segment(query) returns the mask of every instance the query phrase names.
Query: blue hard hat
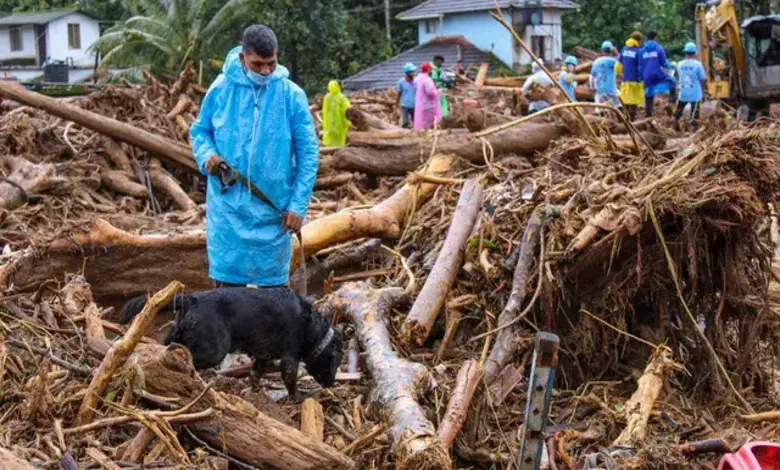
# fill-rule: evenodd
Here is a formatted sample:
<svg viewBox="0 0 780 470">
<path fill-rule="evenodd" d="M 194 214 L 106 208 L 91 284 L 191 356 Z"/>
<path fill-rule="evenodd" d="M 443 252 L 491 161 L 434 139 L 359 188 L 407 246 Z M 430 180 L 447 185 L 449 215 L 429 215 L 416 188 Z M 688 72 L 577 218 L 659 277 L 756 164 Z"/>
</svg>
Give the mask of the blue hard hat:
<svg viewBox="0 0 780 470">
<path fill-rule="evenodd" d="M 698 51 L 697 50 L 696 44 L 692 42 L 689 42 L 685 44 L 684 49 L 684 53 L 689 54 L 694 54 Z"/>
<path fill-rule="evenodd" d="M 416 66 L 413 63 L 409 62 L 411 63 L 406 63 L 403 68 L 404 73 L 408 73 L 413 72 L 417 70 Z"/>
<path fill-rule="evenodd" d="M 613 49 L 614 46 L 612 42 L 608 40 L 607 40 L 602 43 L 601 48 L 602 51 L 605 51 Z"/>
<path fill-rule="evenodd" d="M 564 64 L 568 65 L 572 65 L 577 66 L 578 64 L 578 60 L 576 57 L 572 56 L 567 56 L 565 60 L 564 59 Z"/>
</svg>

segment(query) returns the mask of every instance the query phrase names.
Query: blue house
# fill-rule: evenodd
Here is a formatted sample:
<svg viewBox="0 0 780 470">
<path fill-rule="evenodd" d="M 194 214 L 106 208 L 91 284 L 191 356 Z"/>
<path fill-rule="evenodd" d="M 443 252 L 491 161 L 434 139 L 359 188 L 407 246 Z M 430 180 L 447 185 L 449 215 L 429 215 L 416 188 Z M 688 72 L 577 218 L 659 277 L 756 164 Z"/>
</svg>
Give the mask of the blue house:
<svg viewBox="0 0 780 470">
<path fill-rule="evenodd" d="M 418 22 L 419 44 L 425 44 L 435 38 L 442 36 L 462 36 L 477 47 L 494 55 L 508 66 L 515 68 L 531 63 L 530 57 L 520 46 L 508 30 L 490 16 L 490 12 L 496 12 L 496 0 L 429 0 L 398 15 L 397 19 Z M 546 62 L 552 62 L 562 58 L 562 42 L 561 19 L 563 14 L 578 9 L 578 5 L 570 0 L 497 0 L 505 19 L 531 48 L 535 54 Z"/>
</svg>

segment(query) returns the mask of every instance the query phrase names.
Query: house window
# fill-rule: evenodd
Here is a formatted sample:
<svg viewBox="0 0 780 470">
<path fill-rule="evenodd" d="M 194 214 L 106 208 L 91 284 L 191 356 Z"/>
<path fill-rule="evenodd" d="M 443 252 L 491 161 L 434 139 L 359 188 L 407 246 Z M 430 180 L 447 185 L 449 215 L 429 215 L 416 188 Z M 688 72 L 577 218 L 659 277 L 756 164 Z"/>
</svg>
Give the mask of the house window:
<svg viewBox="0 0 780 470">
<path fill-rule="evenodd" d="M 12 52 L 22 51 L 23 49 L 22 30 L 20 26 L 12 26 L 9 28 L 10 40 L 10 48 Z"/>
<path fill-rule="evenodd" d="M 68 24 L 68 45 L 69 49 L 81 49 L 80 24 Z"/>
<path fill-rule="evenodd" d="M 438 21 L 437 19 L 427 19 L 429 20 L 425 20 L 425 30 L 426 34 L 435 34 L 437 33 Z"/>
</svg>

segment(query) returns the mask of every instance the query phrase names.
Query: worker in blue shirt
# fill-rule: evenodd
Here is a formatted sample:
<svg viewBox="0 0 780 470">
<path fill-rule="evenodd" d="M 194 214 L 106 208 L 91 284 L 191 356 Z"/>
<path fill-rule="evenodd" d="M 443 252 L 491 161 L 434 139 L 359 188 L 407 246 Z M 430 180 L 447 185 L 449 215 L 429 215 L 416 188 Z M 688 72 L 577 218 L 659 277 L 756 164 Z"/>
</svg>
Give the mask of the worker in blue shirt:
<svg viewBox="0 0 780 470">
<path fill-rule="evenodd" d="M 217 287 L 254 285 L 260 287 L 284 285 L 288 283 L 292 250 L 292 232 L 299 233 L 308 208 L 317 174 L 319 155 L 317 135 L 305 92 L 288 78 L 289 71 L 277 62 L 278 41 L 274 32 L 265 25 L 252 25 L 244 31 L 242 44 L 229 52 L 224 62 L 222 72 L 211 85 L 202 103 L 198 118 L 190 128 L 193 153 L 199 169 L 208 176 L 206 202 L 206 238 L 210 277 Z M 221 177 L 227 166 L 240 173 L 268 198 L 265 202 L 243 184 L 223 185 Z"/>
<path fill-rule="evenodd" d="M 679 83 L 678 102 L 674 117 L 675 121 L 679 121 L 686 106 L 690 105 L 691 109 L 691 127 L 694 132 L 698 129 L 698 123 L 700 112 L 700 104 L 703 98 L 703 91 L 706 86 L 706 73 L 702 63 L 696 57 L 697 49 L 695 43 L 689 42 L 684 47 L 685 59 L 678 64 L 677 68 Z"/>
<path fill-rule="evenodd" d="M 616 76 L 616 67 L 618 62 L 614 54 L 614 45 L 609 41 L 604 41 L 601 46 L 601 57 L 595 60 L 591 69 L 590 83 L 591 87 L 596 90 L 595 103 L 609 103 L 620 109 L 622 108 L 618 92 Z"/>
<path fill-rule="evenodd" d="M 673 78 L 671 85 L 669 75 L 663 71 L 664 68 L 671 68 L 664 48 L 656 42 L 657 34 L 655 31 L 650 31 L 647 35 L 647 39 L 641 52 L 641 57 L 640 64 L 642 72 L 645 92 L 645 97 L 646 115 L 652 118 L 654 101 L 655 96 L 668 92 L 673 85 Z"/>
<path fill-rule="evenodd" d="M 573 56 L 568 56 L 564 61 L 564 65 L 565 69 L 561 73 L 559 77 L 559 83 L 569 96 L 572 101 L 576 101 L 576 88 L 577 84 L 576 77 L 576 73 L 575 69 L 578 64 L 577 58 Z"/>
<path fill-rule="evenodd" d="M 402 119 L 402 127 L 409 129 L 413 127 L 413 122 L 416 94 L 416 83 L 414 79 L 414 75 L 417 69 L 415 65 L 411 63 L 406 63 L 403 69 L 404 75 L 397 84 L 396 89 L 399 93 L 398 98 Z"/>
</svg>

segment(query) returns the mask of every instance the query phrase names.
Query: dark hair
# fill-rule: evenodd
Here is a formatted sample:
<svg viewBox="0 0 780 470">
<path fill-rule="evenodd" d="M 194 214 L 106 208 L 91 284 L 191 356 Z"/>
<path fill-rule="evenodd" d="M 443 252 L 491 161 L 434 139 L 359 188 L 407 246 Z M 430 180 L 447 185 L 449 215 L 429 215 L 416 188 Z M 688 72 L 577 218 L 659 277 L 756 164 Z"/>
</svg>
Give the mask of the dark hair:
<svg viewBox="0 0 780 470">
<path fill-rule="evenodd" d="M 440 60 L 443 62 L 445 62 L 445 60 L 443 56 L 439 55 L 435 55 L 433 61 Z"/>
<path fill-rule="evenodd" d="M 657 37 L 657 32 L 652 30 L 647 33 L 647 38 L 650 40 L 655 40 Z"/>
<path fill-rule="evenodd" d="M 268 26 L 258 24 L 247 27 L 243 34 L 242 44 L 244 51 L 251 51 L 263 57 L 267 57 L 272 56 L 278 47 L 278 43 L 276 35 Z"/>
</svg>

